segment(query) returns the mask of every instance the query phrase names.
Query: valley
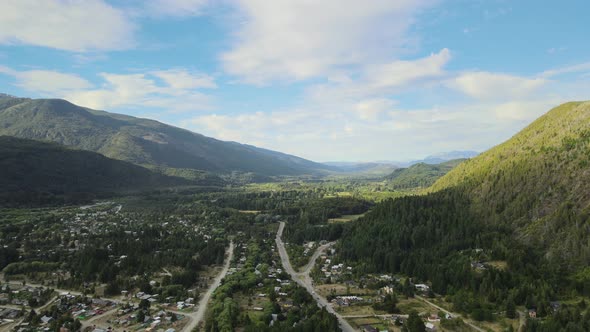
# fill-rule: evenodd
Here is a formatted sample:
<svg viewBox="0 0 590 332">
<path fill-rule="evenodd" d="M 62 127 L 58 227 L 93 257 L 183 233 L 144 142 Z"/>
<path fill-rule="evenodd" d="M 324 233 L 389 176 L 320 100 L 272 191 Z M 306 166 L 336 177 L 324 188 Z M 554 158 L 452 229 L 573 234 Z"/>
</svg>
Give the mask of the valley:
<svg viewBox="0 0 590 332">
<path fill-rule="evenodd" d="M 312 0 L 1 0 L 0 9 L 0 332 L 590 332 L 590 45 L 588 41 L 590 1 Z"/>
<path fill-rule="evenodd" d="M 27 139 L 2 137 L 4 199 L 0 213 L 0 260 L 3 280 L 0 285 L 0 329 L 10 332 L 61 328 L 86 331 L 128 330 L 199 331 L 354 331 L 530 331 L 547 326 L 586 326 L 590 312 L 586 307 L 588 278 L 585 263 L 588 196 L 587 187 L 575 185 L 587 177 L 589 103 L 561 105 L 505 143 L 471 159 L 445 161 L 439 164 L 418 163 L 386 174 L 341 172 L 312 177 L 287 175 L 268 182 L 236 183 L 218 173 L 219 182 L 202 183 L 185 177 L 168 176 L 143 167 L 90 152 Z M 557 222 L 570 233 L 555 231 L 550 239 L 544 234 Z M 551 167 L 570 170 L 571 177 L 558 176 Z M 27 168 L 16 166 L 15 155 L 27 162 Z M 31 174 L 32 182 L 20 181 L 22 171 Z M 93 157 L 100 162 L 75 164 Z M 552 193 L 537 191 L 551 186 Z M 567 133 L 554 128 L 569 127 Z"/>
</svg>

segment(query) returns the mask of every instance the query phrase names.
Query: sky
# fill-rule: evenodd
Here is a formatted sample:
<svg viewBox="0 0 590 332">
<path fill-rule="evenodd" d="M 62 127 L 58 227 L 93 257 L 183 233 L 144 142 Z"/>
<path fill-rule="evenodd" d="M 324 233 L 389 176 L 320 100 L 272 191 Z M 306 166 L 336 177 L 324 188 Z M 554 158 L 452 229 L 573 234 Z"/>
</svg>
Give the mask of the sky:
<svg viewBox="0 0 590 332">
<path fill-rule="evenodd" d="M 590 2 L 585 0 L 546 1 L 532 0 L 136 0 L 116 1 L 96 0 L 2 0 L 0 15 L 0 92 L 31 98 L 63 98 L 85 107 L 149 118 L 224 140 L 237 141 L 321 161 L 410 160 L 445 151 L 460 150 L 483 151 L 507 139 L 554 106 L 570 100 L 590 100 L 590 46 L 588 42 Z"/>
</svg>

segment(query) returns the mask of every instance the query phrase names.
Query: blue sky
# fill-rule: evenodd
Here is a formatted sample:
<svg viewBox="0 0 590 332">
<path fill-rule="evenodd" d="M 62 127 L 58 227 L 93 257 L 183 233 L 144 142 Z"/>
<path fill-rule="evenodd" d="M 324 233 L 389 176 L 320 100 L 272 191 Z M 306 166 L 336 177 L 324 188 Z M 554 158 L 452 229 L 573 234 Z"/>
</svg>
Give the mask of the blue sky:
<svg viewBox="0 0 590 332">
<path fill-rule="evenodd" d="M 454 0 L 322 0 L 175 0 L 127 1 L 3 0 L 0 20 L 0 91 L 18 96 L 64 98 L 82 106 L 150 118 L 224 140 L 231 140 L 285 152 L 320 161 L 408 160 L 443 151 L 460 150 L 484 150 L 507 139 L 550 108 L 568 100 L 590 100 L 590 45 L 587 41 L 589 2 L 581 0 L 562 1 Z"/>
</svg>

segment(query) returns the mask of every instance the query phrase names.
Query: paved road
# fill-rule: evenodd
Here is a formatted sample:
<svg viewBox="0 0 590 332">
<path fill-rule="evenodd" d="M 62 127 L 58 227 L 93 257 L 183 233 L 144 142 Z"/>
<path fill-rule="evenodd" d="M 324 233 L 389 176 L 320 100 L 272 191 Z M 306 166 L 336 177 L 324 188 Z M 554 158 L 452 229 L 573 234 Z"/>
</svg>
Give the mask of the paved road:
<svg viewBox="0 0 590 332">
<path fill-rule="evenodd" d="M 309 274 L 311 270 L 315 265 L 317 258 L 325 252 L 325 250 L 334 245 L 337 242 L 331 242 L 317 248 L 307 264 L 303 267 L 303 271 L 299 273 Z"/>
<path fill-rule="evenodd" d="M 327 311 L 335 315 L 338 319 L 340 328 L 344 332 L 352 332 L 356 331 L 340 314 L 336 312 L 325 298 L 316 293 L 313 287 L 311 278 L 310 278 L 309 273 L 316 259 L 314 259 L 307 265 L 304 272 L 299 273 L 294 270 L 291 264 L 283 242 L 281 238 L 285 226 L 285 222 L 281 222 L 275 240 L 283 266 L 285 270 L 291 277 L 297 283 L 308 291 L 316 301 L 319 307 L 325 307 Z M 327 245 L 319 247 L 312 257 L 318 258 L 321 253 L 321 251 L 326 249 Z"/>
</svg>

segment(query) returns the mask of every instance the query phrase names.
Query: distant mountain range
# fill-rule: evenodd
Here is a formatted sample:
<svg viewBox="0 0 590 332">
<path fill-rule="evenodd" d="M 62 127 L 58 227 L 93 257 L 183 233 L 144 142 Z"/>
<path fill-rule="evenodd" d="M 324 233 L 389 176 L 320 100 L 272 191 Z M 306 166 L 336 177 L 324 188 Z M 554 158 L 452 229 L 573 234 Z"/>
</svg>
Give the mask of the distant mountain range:
<svg viewBox="0 0 590 332">
<path fill-rule="evenodd" d="M 422 163 L 434 165 L 435 164 L 440 164 L 448 161 L 460 159 L 468 159 L 477 156 L 479 153 L 475 151 L 465 150 L 467 151 L 457 151 L 443 152 L 428 156 L 423 159 L 408 161 L 380 160 L 372 162 L 341 162 L 335 161 L 322 163 L 325 165 L 335 167 L 344 172 L 363 172 L 375 168 L 386 169 L 405 168 L 417 164 Z"/>
<path fill-rule="evenodd" d="M 341 172 L 350 173 L 380 174 L 387 174 L 397 168 L 397 166 L 391 163 L 383 162 L 324 162 L 323 164 L 331 167 Z"/>
<path fill-rule="evenodd" d="M 40 99 L 18 98 L 4 94 L 0 96 L 0 135 L 6 135 L 22 138 L 55 142 L 64 145 L 99 153 L 110 158 L 126 161 L 139 165 L 159 170 L 167 174 L 186 174 L 193 170 L 212 172 L 220 174 L 233 172 L 252 173 L 264 176 L 319 174 L 334 170 L 335 168 L 294 156 L 248 145 L 218 140 L 155 121 L 85 108 L 60 99 Z"/>
<path fill-rule="evenodd" d="M 438 164 L 443 163 L 447 161 L 459 159 L 469 159 L 477 156 L 479 153 L 475 151 L 471 151 L 467 150 L 468 151 L 456 151 L 444 152 L 428 156 L 423 159 L 419 160 L 412 161 L 408 164 L 412 165 L 420 163 L 433 164 Z"/>
</svg>

